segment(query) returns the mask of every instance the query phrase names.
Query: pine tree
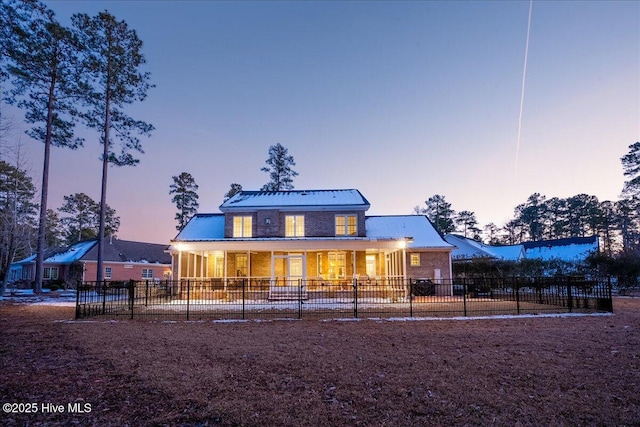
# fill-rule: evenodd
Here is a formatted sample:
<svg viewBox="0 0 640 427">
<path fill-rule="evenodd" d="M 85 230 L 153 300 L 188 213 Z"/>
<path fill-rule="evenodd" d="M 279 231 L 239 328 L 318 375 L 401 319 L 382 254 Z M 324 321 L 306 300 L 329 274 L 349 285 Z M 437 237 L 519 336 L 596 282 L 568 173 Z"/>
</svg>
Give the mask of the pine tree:
<svg viewBox="0 0 640 427">
<path fill-rule="evenodd" d="M 436 194 L 425 201 L 426 207 L 426 215 L 436 228 L 441 234 L 447 234 L 455 231 L 455 226 L 454 221 L 455 211 L 451 208 L 451 204 L 446 201 L 444 196 Z"/>
<path fill-rule="evenodd" d="M 457 213 L 454 220 L 455 224 L 462 229 L 463 236 L 466 237 L 470 236 L 475 239 L 479 238 L 479 234 L 478 221 L 476 220 L 475 213 L 470 211 L 465 210 Z"/>
<path fill-rule="evenodd" d="M 199 204 L 197 191 L 199 187 L 195 182 L 195 180 L 192 175 L 186 172 L 182 172 L 179 176 L 172 176 L 173 182 L 170 186 L 169 194 L 173 196 L 172 201 L 176 206 L 178 210 L 174 218 L 179 222 L 176 228 L 179 232 L 182 230 L 197 211 Z"/>
<path fill-rule="evenodd" d="M 236 194 L 241 192 L 243 188 L 242 185 L 236 183 L 232 183 L 229 190 L 224 196 L 223 201 L 225 202 L 230 199 Z"/>
<path fill-rule="evenodd" d="M 33 201 L 35 194 L 35 187 L 26 172 L 4 161 L 0 161 L 0 296 L 4 295 L 6 288 L 6 280 L 10 265 L 18 257 L 26 256 L 30 254 L 32 226 L 37 209 Z"/>
<path fill-rule="evenodd" d="M 11 90 L 4 94 L 4 99 L 24 110 L 26 122 L 34 126 L 26 132 L 29 136 L 44 143 L 44 156 L 34 290 L 39 293 L 42 288 L 42 281 L 46 226 L 50 152 L 52 146 L 66 147 L 74 149 L 82 145 L 82 139 L 74 137 L 74 128 L 78 117 L 77 102 L 80 94 L 84 89 L 81 67 L 78 66 L 79 47 L 73 32 L 60 25 L 55 19 L 53 12 L 37 1 L 6 0 L 0 3 L 0 28 L 0 50 L 2 54 L 2 66 L 0 72 L 0 77 L 11 79 Z"/>
<path fill-rule="evenodd" d="M 629 153 L 623 156 L 621 160 L 624 172 L 624 176 L 631 178 L 624 183 L 623 194 L 628 195 L 626 196 L 633 195 L 640 196 L 640 142 L 637 142 L 629 146 Z"/>
<path fill-rule="evenodd" d="M 273 191 L 290 190 L 294 188 L 293 183 L 293 178 L 299 174 L 291 168 L 295 163 L 293 156 L 289 155 L 287 149 L 279 143 L 270 147 L 268 151 L 269 157 L 266 161 L 268 167 L 261 168 L 262 171 L 269 173 L 270 181 L 261 188 L 262 191 Z"/>
<path fill-rule="evenodd" d="M 123 21 L 117 21 L 114 16 L 105 11 L 92 18 L 85 14 L 77 14 L 72 17 L 73 24 L 81 36 L 81 40 L 86 50 L 82 62 L 89 69 L 91 77 L 91 90 L 86 92 L 85 101 L 90 108 L 83 118 L 88 127 L 100 132 L 103 147 L 102 162 L 102 178 L 98 240 L 97 281 L 101 281 L 103 277 L 104 240 L 107 212 L 107 177 L 109 164 L 120 166 L 135 165 L 140 162 L 130 152 L 134 151 L 144 153 L 138 136 L 149 135 L 154 127 L 143 121 L 135 120 L 124 112 L 124 107 L 137 101 L 143 101 L 152 86 L 149 82 L 150 74 L 139 70 L 146 61 L 141 52 L 142 42 L 134 31 Z M 113 150 L 113 140 L 120 140 L 120 150 L 118 154 Z"/>
<path fill-rule="evenodd" d="M 89 196 L 84 193 L 76 193 L 63 197 L 65 203 L 57 210 L 68 215 L 61 219 L 67 244 L 73 244 L 82 240 L 98 238 L 100 230 L 100 205 Z M 120 218 L 116 215 L 116 211 L 107 205 L 104 236 L 115 235 L 120 225 Z"/>
</svg>

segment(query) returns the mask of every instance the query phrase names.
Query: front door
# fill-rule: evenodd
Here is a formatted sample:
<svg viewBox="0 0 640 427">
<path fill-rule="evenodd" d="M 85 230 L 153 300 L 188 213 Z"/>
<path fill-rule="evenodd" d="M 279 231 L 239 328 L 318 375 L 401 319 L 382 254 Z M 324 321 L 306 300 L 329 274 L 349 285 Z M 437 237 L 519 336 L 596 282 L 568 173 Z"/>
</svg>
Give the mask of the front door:
<svg viewBox="0 0 640 427">
<path fill-rule="evenodd" d="M 305 279 L 306 275 L 306 267 L 305 269 L 306 256 L 302 254 L 291 254 L 289 255 L 282 255 L 274 256 L 272 260 L 272 280 L 269 295 L 269 299 L 294 300 L 300 297 L 306 298 L 306 288 L 305 283 L 299 281 Z"/>
<path fill-rule="evenodd" d="M 298 286 L 298 280 L 303 279 L 304 277 L 304 271 L 303 256 L 290 256 L 288 259 L 288 269 L 287 280 L 289 286 Z"/>
</svg>

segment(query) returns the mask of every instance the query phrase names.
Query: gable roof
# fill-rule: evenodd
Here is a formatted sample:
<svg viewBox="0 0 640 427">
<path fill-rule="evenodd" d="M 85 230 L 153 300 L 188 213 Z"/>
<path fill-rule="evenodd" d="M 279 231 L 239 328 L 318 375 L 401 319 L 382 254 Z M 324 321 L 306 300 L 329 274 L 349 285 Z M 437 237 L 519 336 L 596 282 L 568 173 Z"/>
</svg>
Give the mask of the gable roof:
<svg viewBox="0 0 640 427">
<path fill-rule="evenodd" d="M 70 264 L 82 258 L 97 242 L 95 239 L 82 241 L 69 246 L 62 246 L 45 249 L 43 263 L 66 264 Z M 37 255 L 33 254 L 25 259 L 11 263 L 15 266 L 34 263 Z"/>
<path fill-rule="evenodd" d="M 65 264 L 69 264 L 80 259 L 97 244 L 97 240 L 89 240 L 80 242 L 55 252 L 55 253 L 46 257 L 44 261 L 46 263 Z"/>
<path fill-rule="evenodd" d="M 372 216 L 366 217 L 365 224 L 367 238 L 378 239 L 399 239 L 410 238 L 406 246 L 411 249 L 426 248 L 441 248 L 452 249 L 453 246 L 444 240 L 426 216 L 416 215 L 400 215 L 396 216 Z"/>
<path fill-rule="evenodd" d="M 186 225 L 179 233 L 173 241 L 207 241 L 224 239 L 224 225 L 225 219 L 224 214 L 195 214 Z"/>
<path fill-rule="evenodd" d="M 115 238 L 109 238 L 104 240 L 104 249 L 103 260 L 109 262 L 133 262 L 150 263 L 171 264 L 171 255 L 165 252 L 169 245 L 122 240 Z M 96 244 L 80 259 L 84 261 L 97 261 L 98 245 Z"/>
<path fill-rule="evenodd" d="M 343 209 L 349 209 L 366 210 L 370 207 L 369 203 L 357 189 L 336 189 L 332 190 L 302 190 L 280 191 L 241 191 L 220 205 L 220 211 L 225 212 L 268 209 L 293 209 L 300 208 L 307 209 L 311 208 L 324 210 Z"/>
</svg>

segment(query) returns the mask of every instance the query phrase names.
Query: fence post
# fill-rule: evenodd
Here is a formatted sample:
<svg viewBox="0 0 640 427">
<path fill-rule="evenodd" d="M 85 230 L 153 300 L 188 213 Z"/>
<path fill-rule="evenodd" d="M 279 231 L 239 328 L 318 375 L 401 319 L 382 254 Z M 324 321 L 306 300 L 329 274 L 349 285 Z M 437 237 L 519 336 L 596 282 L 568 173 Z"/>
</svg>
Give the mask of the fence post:
<svg viewBox="0 0 640 427">
<path fill-rule="evenodd" d="M 611 311 L 609 312 L 613 313 L 613 309 L 612 290 L 611 275 L 608 275 L 607 280 L 607 290 L 608 296 L 607 294 L 608 299 L 608 303 L 610 308 L 608 311 Z"/>
<path fill-rule="evenodd" d="M 149 293 L 149 282 L 147 279 L 145 282 L 145 307 L 149 306 L 148 305 Z"/>
<path fill-rule="evenodd" d="M 75 319 L 78 320 L 80 315 L 80 290 L 81 284 L 82 282 L 78 280 L 76 286 L 77 287 L 76 292 L 76 308 Z"/>
<path fill-rule="evenodd" d="M 358 319 L 358 285 L 357 278 L 354 277 L 353 280 L 354 303 L 354 317 Z"/>
<path fill-rule="evenodd" d="M 302 279 L 298 279 L 298 319 L 301 319 L 302 317 Z"/>
<path fill-rule="evenodd" d="M 246 284 L 246 280 L 244 277 L 242 280 L 242 318 L 244 321 L 245 317 L 245 298 L 246 294 L 245 290 Z"/>
<path fill-rule="evenodd" d="M 520 314 L 520 309 L 519 282 L 517 277 L 514 277 L 513 280 L 514 280 L 514 284 L 516 301 L 517 314 Z"/>
<path fill-rule="evenodd" d="M 129 302 L 131 314 L 131 319 L 135 318 L 134 317 L 134 313 L 135 293 L 135 284 L 134 280 L 131 279 L 127 288 L 128 289 L 129 297 Z"/>
<path fill-rule="evenodd" d="M 186 319 L 189 320 L 189 318 L 190 312 L 189 314 L 190 306 L 190 281 L 191 280 L 187 279 L 187 304 Z"/>
<path fill-rule="evenodd" d="M 567 286 L 567 299 L 568 311 L 571 313 L 573 310 L 572 291 L 571 286 L 571 282 L 570 277 L 566 277 Z"/>
<path fill-rule="evenodd" d="M 467 292 L 468 290 L 466 278 L 463 278 L 463 314 L 465 318 L 467 315 Z"/>
<path fill-rule="evenodd" d="M 409 279 L 409 297 L 410 313 L 410 317 L 413 317 L 413 305 L 412 305 L 414 289 L 413 288 L 413 280 L 411 279 Z"/>
<path fill-rule="evenodd" d="M 105 315 L 106 313 L 106 296 L 107 292 L 106 285 L 106 280 L 103 280 L 102 286 L 103 296 L 103 301 L 102 314 Z"/>
</svg>

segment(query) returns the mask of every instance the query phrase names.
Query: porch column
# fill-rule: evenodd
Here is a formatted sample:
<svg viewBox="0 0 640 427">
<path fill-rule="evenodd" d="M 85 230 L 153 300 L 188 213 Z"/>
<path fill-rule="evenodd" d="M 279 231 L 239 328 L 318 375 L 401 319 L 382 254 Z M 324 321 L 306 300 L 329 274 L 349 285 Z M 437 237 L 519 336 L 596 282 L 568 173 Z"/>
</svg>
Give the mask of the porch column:
<svg viewBox="0 0 640 427">
<path fill-rule="evenodd" d="M 204 277 L 204 262 L 205 258 L 204 257 L 204 251 L 201 251 L 200 257 L 201 255 L 200 272 L 200 278 L 203 279 Z"/>
<path fill-rule="evenodd" d="M 352 262 L 353 268 L 352 279 L 357 277 L 356 256 L 356 252 L 354 249 L 352 252 Z"/>
<path fill-rule="evenodd" d="M 182 251 L 178 251 L 177 269 L 175 278 L 178 280 L 182 279 L 181 278 L 181 274 L 182 258 Z"/>
<path fill-rule="evenodd" d="M 407 259 L 406 254 L 406 250 L 403 246 L 402 253 L 402 270 L 403 278 L 406 284 L 407 276 L 407 270 L 406 265 Z"/>
<path fill-rule="evenodd" d="M 247 250 L 247 284 L 250 284 L 251 274 L 251 254 L 249 250 Z"/>
<path fill-rule="evenodd" d="M 275 271 L 274 256 L 274 252 L 272 249 L 271 254 L 271 270 L 270 281 L 270 285 L 273 285 L 274 281 Z"/>
</svg>

